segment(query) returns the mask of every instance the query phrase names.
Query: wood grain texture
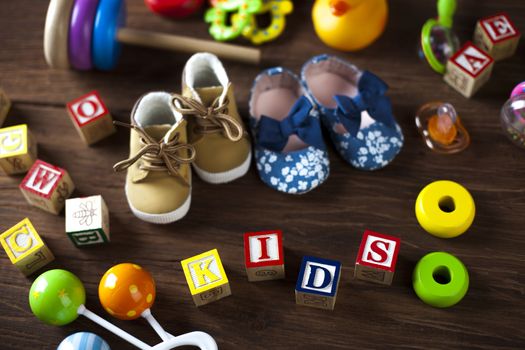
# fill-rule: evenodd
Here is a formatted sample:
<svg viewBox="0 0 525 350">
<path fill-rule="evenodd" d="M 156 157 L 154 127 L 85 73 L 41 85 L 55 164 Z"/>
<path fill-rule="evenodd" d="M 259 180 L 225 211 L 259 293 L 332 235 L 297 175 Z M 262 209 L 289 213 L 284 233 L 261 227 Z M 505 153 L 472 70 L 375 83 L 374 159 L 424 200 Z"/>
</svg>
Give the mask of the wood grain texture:
<svg viewBox="0 0 525 350">
<path fill-rule="evenodd" d="M 17 188 L 22 176 L 0 176 L 0 231 L 4 231 L 28 215 L 57 258 L 48 268 L 68 268 L 84 281 L 88 295 L 87 307 L 109 319 L 100 306 L 97 295 L 98 282 L 105 271 L 115 263 L 132 261 L 149 269 L 157 281 L 158 297 L 152 311 L 162 325 L 174 335 L 199 329 L 211 333 L 222 349 L 343 349 L 351 348 L 472 349 L 525 349 L 524 313 L 525 299 L 525 240 L 523 235 L 525 204 L 525 152 L 510 143 L 500 129 L 498 112 L 515 84 L 525 79 L 525 47 L 522 43 L 514 57 L 496 64 L 490 81 L 469 101 L 449 87 L 416 56 L 420 25 L 436 14 L 434 1 L 392 0 L 387 31 L 374 45 L 360 52 L 339 55 L 377 74 L 391 86 L 389 94 L 406 138 L 405 147 L 395 161 L 385 169 L 372 173 L 357 171 L 342 161 L 331 146 L 331 175 L 326 184 L 305 196 L 283 195 L 263 185 L 253 167 L 247 175 L 234 183 L 216 186 L 194 179 L 192 208 L 184 220 L 164 227 L 140 222 L 131 214 L 123 194 L 124 174 L 113 174 L 111 165 L 127 156 L 129 131 L 123 130 L 91 148 L 84 146 L 67 115 L 64 103 L 97 88 L 115 119 L 127 121 L 135 99 L 150 90 L 178 91 L 182 68 L 189 55 L 125 46 L 118 69 L 110 73 L 49 70 L 46 66 L 42 48 L 46 1 L 3 1 L 0 16 L 0 83 L 14 103 L 5 125 L 28 123 L 39 143 L 39 158 L 68 170 L 77 187 L 76 196 L 103 194 L 111 214 L 111 244 L 84 249 L 75 248 L 64 233 L 64 216 L 53 216 L 28 205 Z M 84 318 L 62 328 L 44 325 L 31 314 L 26 297 L 33 278 L 26 279 L 3 254 L 0 260 L 0 349 L 54 349 L 65 336 L 76 331 L 93 331 L 107 340 L 113 349 L 126 350 L 132 347 Z M 425 184 L 437 179 L 448 179 L 460 182 L 470 190 L 477 204 L 477 217 L 467 234 L 451 240 L 438 239 L 421 230 L 414 215 L 414 199 Z M 460 304 L 448 310 L 434 309 L 422 303 L 411 289 L 411 272 L 417 260 L 427 253 L 442 250 L 458 256 L 470 270 L 471 290 Z M 420 104 L 438 99 L 453 103 L 472 137 L 472 147 L 454 156 L 436 155 L 425 148 L 412 120 Z M 342 261 L 343 267 L 336 308 L 333 312 L 297 306 L 294 299 L 294 287 L 301 258 L 306 254 Z M 338 53 L 326 48 L 315 36 L 309 15 L 311 1 L 295 1 L 296 9 L 282 38 L 263 47 L 264 66 L 284 65 L 298 72 L 304 61 L 318 53 Z M 366 228 L 400 237 L 402 242 L 395 278 L 390 288 L 353 279 L 353 266 L 362 234 Z M 218 249 L 234 295 L 201 308 L 194 307 L 179 261 L 213 248 Z M 249 284 L 243 262 L 243 232 L 283 229 L 287 279 Z M 513 0 L 486 1 L 458 0 L 456 27 L 462 41 L 471 39 L 477 19 L 503 10 L 508 11 L 519 29 L 525 32 L 525 3 Z M 208 38 L 206 26 L 200 18 L 175 23 L 150 14 L 141 0 L 129 1 L 129 27 Z M 249 88 L 261 68 L 226 62 L 242 112 L 246 117 Z M 145 321 L 112 321 L 152 345 L 159 340 Z"/>
</svg>

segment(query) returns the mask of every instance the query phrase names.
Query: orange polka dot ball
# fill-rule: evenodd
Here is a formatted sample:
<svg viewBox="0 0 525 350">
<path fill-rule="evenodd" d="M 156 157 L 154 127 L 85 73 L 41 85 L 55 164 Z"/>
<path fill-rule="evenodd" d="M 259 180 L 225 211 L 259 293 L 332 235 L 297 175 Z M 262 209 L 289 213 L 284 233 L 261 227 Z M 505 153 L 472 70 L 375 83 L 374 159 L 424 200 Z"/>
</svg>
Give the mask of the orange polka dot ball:
<svg viewBox="0 0 525 350">
<path fill-rule="evenodd" d="M 124 320 L 130 320 L 135 319 L 141 316 L 142 312 L 151 307 L 154 301 L 156 293 L 155 283 L 150 273 L 139 265 L 128 263 L 123 263 L 114 266 L 107 271 L 102 278 L 99 285 L 99 298 L 102 305 L 108 313 L 117 318 Z"/>
</svg>

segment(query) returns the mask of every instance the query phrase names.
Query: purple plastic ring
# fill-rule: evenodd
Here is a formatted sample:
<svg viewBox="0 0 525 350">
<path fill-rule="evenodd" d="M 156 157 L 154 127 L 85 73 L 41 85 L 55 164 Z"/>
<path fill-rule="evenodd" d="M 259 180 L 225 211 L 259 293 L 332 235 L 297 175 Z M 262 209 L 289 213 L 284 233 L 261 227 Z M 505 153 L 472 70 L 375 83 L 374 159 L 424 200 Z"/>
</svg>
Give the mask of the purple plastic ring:
<svg viewBox="0 0 525 350">
<path fill-rule="evenodd" d="M 93 27 L 94 20 L 99 0 L 75 0 L 71 15 L 70 28 L 68 42 L 68 52 L 71 66 L 78 70 L 90 70 L 93 66 L 91 52 L 91 47 Z"/>
</svg>

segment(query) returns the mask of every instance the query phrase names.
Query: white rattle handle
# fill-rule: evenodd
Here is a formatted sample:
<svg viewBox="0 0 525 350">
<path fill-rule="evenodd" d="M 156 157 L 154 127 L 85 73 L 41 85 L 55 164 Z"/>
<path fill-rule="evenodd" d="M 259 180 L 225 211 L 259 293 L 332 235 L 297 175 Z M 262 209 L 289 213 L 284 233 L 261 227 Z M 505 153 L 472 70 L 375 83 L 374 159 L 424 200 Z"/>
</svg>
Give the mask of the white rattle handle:
<svg viewBox="0 0 525 350">
<path fill-rule="evenodd" d="M 178 336 L 174 337 L 155 346 L 150 349 L 153 350 L 170 350 L 180 346 L 184 346 L 186 345 L 199 347 L 202 350 L 218 350 L 218 347 L 215 341 L 209 334 L 199 331 L 195 331 Z"/>
</svg>

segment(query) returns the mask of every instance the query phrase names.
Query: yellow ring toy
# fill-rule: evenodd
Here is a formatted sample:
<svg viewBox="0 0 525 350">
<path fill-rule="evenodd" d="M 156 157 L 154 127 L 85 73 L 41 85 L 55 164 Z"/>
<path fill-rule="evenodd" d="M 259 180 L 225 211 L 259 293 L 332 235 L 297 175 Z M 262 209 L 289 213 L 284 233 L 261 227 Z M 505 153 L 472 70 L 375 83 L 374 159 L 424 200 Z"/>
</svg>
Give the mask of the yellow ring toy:
<svg viewBox="0 0 525 350">
<path fill-rule="evenodd" d="M 242 33 L 244 37 L 249 38 L 254 45 L 259 45 L 274 40 L 282 34 L 286 25 L 286 15 L 292 13 L 293 9 L 293 2 L 288 0 L 266 0 L 263 4 L 261 10 L 251 17 L 249 25 L 245 27 Z M 271 15 L 271 23 L 265 28 L 258 28 L 257 23 L 256 15 L 264 14 L 269 12 Z"/>
<path fill-rule="evenodd" d="M 420 192 L 417 198 L 415 206 L 415 211 L 416 217 L 420 225 L 429 233 L 435 236 L 443 238 L 452 238 L 463 234 L 471 225 L 475 216 L 475 204 L 473 199 L 469 192 L 462 186 L 456 182 L 445 180 L 431 182 Z"/>
<path fill-rule="evenodd" d="M 255 13 L 259 12 L 262 6 L 262 0 L 223 0 L 216 2 L 215 6 L 207 10 L 205 14 L 205 22 L 210 23 L 209 33 L 215 40 L 222 41 L 232 40 L 241 35 L 244 29 L 249 26 Z M 227 19 L 231 14 L 231 26 L 227 26 Z"/>
</svg>

